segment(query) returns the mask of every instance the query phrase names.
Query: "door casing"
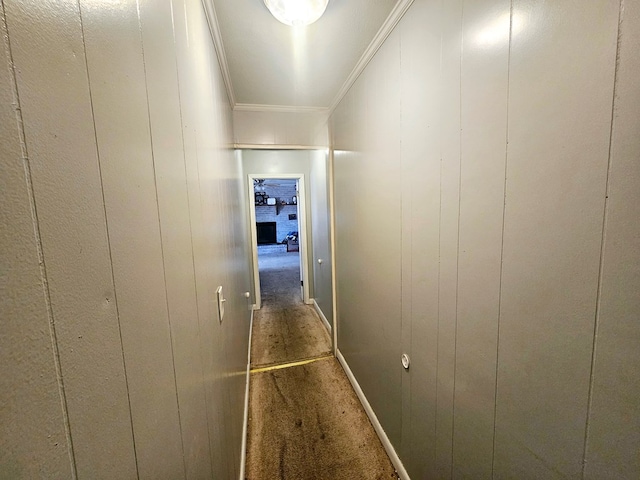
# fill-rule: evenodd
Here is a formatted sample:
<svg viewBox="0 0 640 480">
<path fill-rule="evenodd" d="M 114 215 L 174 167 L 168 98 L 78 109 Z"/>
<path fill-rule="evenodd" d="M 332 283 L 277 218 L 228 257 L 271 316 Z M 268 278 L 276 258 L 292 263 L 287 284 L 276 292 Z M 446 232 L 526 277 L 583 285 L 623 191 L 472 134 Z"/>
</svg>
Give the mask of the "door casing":
<svg viewBox="0 0 640 480">
<path fill-rule="evenodd" d="M 302 286 L 303 300 L 304 304 L 311 304 L 309 289 L 308 254 L 309 256 L 307 229 L 306 204 L 305 175 L 301 173 L 297 174 L 286 174 L 282 173 L 270 174 L 265 173 L 263 174 L 247 174 L 247 188 L 249 204 L 250 226 L 253 276 L 255 297 L 255 309 L 261 309 L 261 298 L 257 243 L 257 236 L 255 202 L 254 191 L 254 179 L 296 179 L 298 182 L 298 196 L 297 200 L 299 236 L 300 271 L 303 284 Z"/>
</svg>

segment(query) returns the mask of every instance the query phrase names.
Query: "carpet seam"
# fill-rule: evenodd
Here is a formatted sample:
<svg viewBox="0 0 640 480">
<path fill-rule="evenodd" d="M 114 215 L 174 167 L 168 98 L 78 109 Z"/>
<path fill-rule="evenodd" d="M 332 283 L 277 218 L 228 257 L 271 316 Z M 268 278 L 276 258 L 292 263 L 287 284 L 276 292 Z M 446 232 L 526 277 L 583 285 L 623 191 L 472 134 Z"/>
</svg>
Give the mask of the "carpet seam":
<svg viewBox="0 0 640 480">
<path fill-rule="evenodd" d="M 335 357 L 331 353 L 330 355 L 326 355 L 293 362 L 289 362 L 283 363 L 262 367 L 255 368 L 250 370 L 250 374 L 257 373 L 261 373 L 274 370 L 281 369 L 292 368 L 290 367 L 300 366 Z"/>
</svg>

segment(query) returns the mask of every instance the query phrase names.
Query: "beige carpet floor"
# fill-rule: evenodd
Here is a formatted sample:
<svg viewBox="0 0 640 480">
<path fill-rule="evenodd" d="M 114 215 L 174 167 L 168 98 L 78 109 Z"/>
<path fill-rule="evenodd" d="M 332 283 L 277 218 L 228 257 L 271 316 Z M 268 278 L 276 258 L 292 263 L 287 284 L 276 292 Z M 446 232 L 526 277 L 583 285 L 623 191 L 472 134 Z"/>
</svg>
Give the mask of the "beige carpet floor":
<svg viewBox="0 0 640 480">
<path fill-rule="evenodd" d="M 284 266 L 275 262 L 268 268 L 261 269 L 261 287 L 263 291 L 263 308 L 255 313 L 252 340 L 252 372 L 250 382 L 249 415 L 246 474 L 246 480 L 390 480 L 398 477 L 342 368 L 334 357 L 330 356 L 331 346 L 329 335 L 313 308 L 303 305 L 299 294 L 298 271 L 290 257 L 285 257 Z M 308 364 L 295 364 L 304 359 L 312 359 Z M 270 265 L 271 259 L 261 259 L 260 263 Z"/>
<path fill-rule="evenodd" d="M 331 340 L 327 330 L 313 307 L 302 303 L 300 284 L 298 252 L 287 252 L 284 244 L 281 249 L 259 257 L 260 265 L 260 278 L 262 298 L 262 308 L 254 313 L 254 319 L 251 354 L 252 367 L 276 364 L 327 355 L 331 353 Z"/>
</svg>

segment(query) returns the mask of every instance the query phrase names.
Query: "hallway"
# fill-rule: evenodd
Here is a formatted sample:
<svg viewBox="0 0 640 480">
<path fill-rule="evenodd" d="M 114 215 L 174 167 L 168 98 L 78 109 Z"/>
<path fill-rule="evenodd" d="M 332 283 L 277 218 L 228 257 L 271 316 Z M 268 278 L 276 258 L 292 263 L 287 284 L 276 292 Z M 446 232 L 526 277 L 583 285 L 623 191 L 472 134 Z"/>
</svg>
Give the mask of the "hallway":
<svg viewBox="0 0 640 480">
<path fill-rule="evenodd" d="M 299 285 L 299 252 L 286 252 L 285 245 L 259 246 L 260 272 L 263 301 L 262 308 L 255 312 L 253 321 L 246 480 L 386 480 L 398 478 L 375 432 L 342 368 L 332 354 L 329 334 L 312 306 L 302 304 Z"/>
<path fill-rule="evenodd" d="M 298 28 L 277 20 L 264 0 L 0 0 L 0 453 L 0 479 L 244 480 L 245 472 L 294 480 L 309 462 L 315 475 L 391 474 L 388 459 L 401 480 L 508 479 L 637 480 L 640 476 L 640 25 L 640 0 L 330 0 L 317 22 Z M 287 294 L 280 279 L 298 280 L 295 273 L 273 270 L 261 305 L 252 245 L 258 223 L 282 224 L 298 220 L 305 306 L 299 302 L 298 284 Z M 297 179 L 298 191 L 264 191 L 258 204 L 253 179 Z M 252 445 L 260 447 L 246 465 L 247 420 L 251 414 Z M 381 444 L 388 457 L 380 463 L 367 450 Z M 353 439 L 350 423 L 367 439 Z"/>
<path fill-rule="evenodd" d="M 324 356 L 331 354 L 331 341 L 327 330 L 318 317 L 312 306 L 302 303 L 300 288 L 300 261 L 299 252 L 286 252 L 286 245 L 266 245 L 258 247 L 259 255 L 262 308 L 254 312 L 253 332 L 251 346 L 251 364 L 252 368 Z"/>
</svg>

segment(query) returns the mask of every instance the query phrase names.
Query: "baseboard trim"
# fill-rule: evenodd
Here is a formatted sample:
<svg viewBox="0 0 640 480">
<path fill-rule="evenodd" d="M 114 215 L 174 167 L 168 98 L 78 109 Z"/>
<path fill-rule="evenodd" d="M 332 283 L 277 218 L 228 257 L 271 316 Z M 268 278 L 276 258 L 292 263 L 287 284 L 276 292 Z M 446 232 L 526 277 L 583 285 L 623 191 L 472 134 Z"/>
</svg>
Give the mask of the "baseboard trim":
<svg viewBox="0 0 640 480">
<path fill-rule="evenodd" d="M 338 349 L 336 355 L 356 393 L 376 432 L 401 480 L 410 480 L 410 478 L 384 430 L 357 381 L 340 350 Z"/>
<path fill-rule="evenodd" d="M 321 320 L 322 320 L 329 333 L 333 332 L 332 331 L 332 327 L 328 320 L 319 306 L 316 300 L 312 298 L 312 303 Z"/>
<path fill-rule="evenodd" d="M 246 373 L 245 392 L 244 407 L 241 452 L 241 459 L 239 480 L 245 480 L 246 462 L 246 455 L 249 411 L 249 396 L 250 374 L 250 363 L 252 331 L 253 327 L 254 313 L 254 308 L 251 308 L 249 332 Z"/>
</svg>

